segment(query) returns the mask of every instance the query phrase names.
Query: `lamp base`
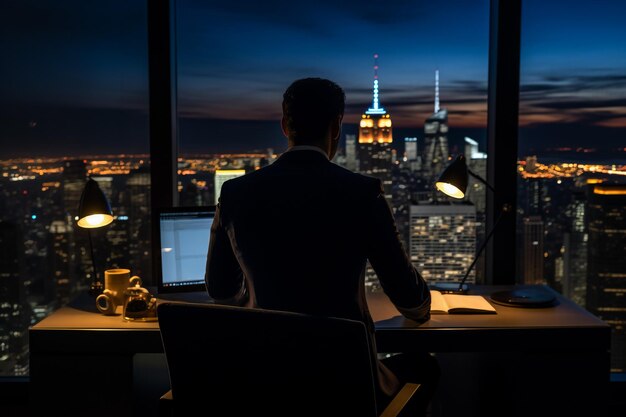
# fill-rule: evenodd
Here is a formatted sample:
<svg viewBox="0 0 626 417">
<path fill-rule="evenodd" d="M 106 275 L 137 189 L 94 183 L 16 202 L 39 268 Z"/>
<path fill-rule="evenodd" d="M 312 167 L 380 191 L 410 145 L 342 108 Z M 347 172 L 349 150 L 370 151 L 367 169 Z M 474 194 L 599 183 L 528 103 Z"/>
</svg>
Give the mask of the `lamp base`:
<svg viewBox="0 0 626 417">
<path fill-rule="evenodd" d="M 548 292 L 538 289 L 514 289 L 512 290 L 508 290 L 495 292 L 490 295 L 491 300 L 497 304 L 514 307 L 524 307 L 528 308 L 549 307 L 556 304 L 556 297 Z"/>
<path fill-rule="evenodd" d="M 467 284 L 454 283 L 446 282 L 442 282 L 438 283 L 429 284 L 429 288 L 432 290 L 438 291 L 445 294 L 467 294 L 469 287 Z"/>
</svg>

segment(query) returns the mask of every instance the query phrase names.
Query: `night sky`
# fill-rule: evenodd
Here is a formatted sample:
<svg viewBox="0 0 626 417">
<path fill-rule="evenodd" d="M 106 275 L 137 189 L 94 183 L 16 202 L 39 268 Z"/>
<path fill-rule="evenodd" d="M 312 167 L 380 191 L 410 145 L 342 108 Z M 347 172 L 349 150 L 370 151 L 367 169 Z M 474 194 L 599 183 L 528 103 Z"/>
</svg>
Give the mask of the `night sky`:
<svg viewBox="0 0 626 417">
<path fill-rule="evenodd" d="M 485 143 L 489 1 L 405 1 L 375 2 L 353 1 L 217 1 L 179 0 L 177 10 L 180 145 L 182 152 L 220 152 L 285 147 L 278 125 L 282 92 L 294 79 L 310 76 L 329 77 L 346 89 L 347 104 L 344 133 L 356 132 L 355 123 L 371 101 L 373 53 L 379 54 L 380 102 L 392 116 L 397 144 L 405 136 L 423 137 L 423 122 L 433 110 L 435 70 L 439 69 L 441 105 L 449 109 L 450 139 L 453 145 L 467 135 Z M 147 42 L 145 0 L 79 1 L 4 0 L 0 5 L 0 157 L 105 153 L 148 152 Z M 626 1 L 525 0 L 523 16 L 520 154 L 555 147 L 592 147 L 607 150 L 626 145 Z"/>
</svg>

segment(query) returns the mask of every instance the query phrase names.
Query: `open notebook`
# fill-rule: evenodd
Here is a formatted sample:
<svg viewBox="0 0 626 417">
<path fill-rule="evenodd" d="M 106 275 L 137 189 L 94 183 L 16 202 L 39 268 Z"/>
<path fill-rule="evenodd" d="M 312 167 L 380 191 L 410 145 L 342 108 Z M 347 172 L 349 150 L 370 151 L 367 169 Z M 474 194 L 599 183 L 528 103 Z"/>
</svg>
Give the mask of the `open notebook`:
<svg viewBox="0 0 626 417">
<path fill-rule="evenodd" d="M 431 296 L 431 314 L 496 314 L 496 309 L 481 295 L 442 294 L 441 292 L 434 290 L 430 290 Z"/>
</svg>

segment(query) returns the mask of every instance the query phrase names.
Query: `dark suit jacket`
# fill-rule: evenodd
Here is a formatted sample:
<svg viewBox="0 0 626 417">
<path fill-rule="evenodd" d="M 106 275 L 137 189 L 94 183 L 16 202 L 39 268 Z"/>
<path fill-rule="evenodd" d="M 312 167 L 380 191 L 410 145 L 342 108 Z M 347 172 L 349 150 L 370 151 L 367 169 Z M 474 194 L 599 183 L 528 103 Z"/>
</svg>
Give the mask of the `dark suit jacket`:
<svg viewBox="0 0 626 417">
<path fill-rule="evenodd" d="M 284 153 L 271 165 L 223 184 L 213 226 L 207 261 L 206 280 L 208 293 L 216 302 L 353 319 L 363 321 L 369 330 L 374 354 L 374 326 L 366 304 L 364 281 L 364 269 L 368 259 L 378 276 L 383 290 L 403 315 L 420 322 L 429 319 L 430 295 L 427 285 L 411 263 L 400 240 L 393 216 L 378 179 L 354 173 L 331 162 L 321 153 L 314 150 L 292 150 Z M 379 361 L 379 388 L 389 396 L 398 388 L 398 382 Z"/>
</svg>

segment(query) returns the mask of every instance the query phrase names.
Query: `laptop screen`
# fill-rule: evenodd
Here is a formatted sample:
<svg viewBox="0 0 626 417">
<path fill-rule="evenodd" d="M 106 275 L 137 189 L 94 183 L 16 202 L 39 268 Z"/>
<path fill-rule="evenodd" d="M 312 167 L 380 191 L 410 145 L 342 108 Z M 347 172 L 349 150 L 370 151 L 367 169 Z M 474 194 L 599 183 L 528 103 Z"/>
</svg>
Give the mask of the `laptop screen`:
<svg viewBox="0 0 626 417">
<path fill-rule="evenodd" d="M 215 213 L 215 206 L 205 206 L 203 207 L 178 207 L 159 210 L 158 214 L 159 230 L 159 248 L 160 268 L 158 280 L 158 293 L 164 293 L 206 291 L 204 279 L 207 255 L 210 237 L 210 231 Z"/>
</svg>

